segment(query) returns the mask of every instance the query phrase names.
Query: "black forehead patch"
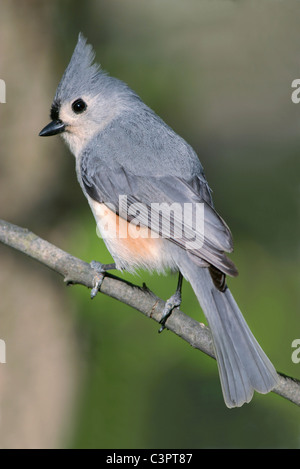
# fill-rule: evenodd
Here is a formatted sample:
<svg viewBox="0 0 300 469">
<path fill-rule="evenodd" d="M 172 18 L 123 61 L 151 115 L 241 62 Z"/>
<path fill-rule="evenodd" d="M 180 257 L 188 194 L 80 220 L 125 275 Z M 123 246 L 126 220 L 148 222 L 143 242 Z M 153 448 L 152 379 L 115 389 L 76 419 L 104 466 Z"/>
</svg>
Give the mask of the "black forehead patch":
<svg viewBox="0 0 300 469">
<path fill-rule="evenodd" d="M 59 120 L 59 116 L 60 106 L 60 101 L 54 101 L 51 107 L 50 114 L 50 116 L 52 120 Z"/>
</svg>

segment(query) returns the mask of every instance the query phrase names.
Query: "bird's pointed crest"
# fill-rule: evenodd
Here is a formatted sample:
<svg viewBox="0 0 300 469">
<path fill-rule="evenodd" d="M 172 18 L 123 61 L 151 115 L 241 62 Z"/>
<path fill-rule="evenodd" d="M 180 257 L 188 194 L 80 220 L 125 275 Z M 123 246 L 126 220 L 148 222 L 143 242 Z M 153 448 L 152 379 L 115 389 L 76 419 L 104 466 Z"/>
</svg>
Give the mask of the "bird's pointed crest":
<svg viewBox="0 0 300 469">
<path fill-rule="evenodd" d="M 79 32 L 78 41 L 72 56 L 57 89 L 54 101 L 57 102 L 63 101 L 70 98 L 72 99 L 75 95 L 83 95 L 87 92 L 91 92 L 97 86 L 99 86 L 99 76 L 106 74 L 100 70 L 100 65 L 93 63 L 95 57 L 95 53 L 91 45 L 87 44 L 86 38 Z"/>
</svg>

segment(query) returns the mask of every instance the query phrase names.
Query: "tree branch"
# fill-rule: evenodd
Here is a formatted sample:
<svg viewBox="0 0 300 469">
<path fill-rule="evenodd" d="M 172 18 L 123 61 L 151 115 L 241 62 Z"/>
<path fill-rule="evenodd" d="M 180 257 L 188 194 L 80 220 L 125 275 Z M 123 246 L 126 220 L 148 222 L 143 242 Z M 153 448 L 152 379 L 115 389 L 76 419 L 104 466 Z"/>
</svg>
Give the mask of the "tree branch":
<svg viewBox="0 0 300 469">
<path fill-rule="evenodd" d="M 80 284 L 90 288 L 94 288 L 95 273 L 89 264 L 67 253 L 27 230 L 0 219 L 0 241 L 5 244 L 32 257 L 61 275 L 68 284 Z M 136 309 L 148 317 L 158 322 L 160 321 L 165 303 L 145 286 L 139 287 L 108 273 L 104 278 L 101 288 L 101 292 L 126 304 Z M 193 347 L 200 350 L 211 357 L 215 358 L 211 334 L 209 328 L 191 318 L 176 308 L 167 321 L 167 328 L 187 342 Z M 273 392 L 300 406 L 300 382 L 279 372 L 279 384 Z"/>
</svg>

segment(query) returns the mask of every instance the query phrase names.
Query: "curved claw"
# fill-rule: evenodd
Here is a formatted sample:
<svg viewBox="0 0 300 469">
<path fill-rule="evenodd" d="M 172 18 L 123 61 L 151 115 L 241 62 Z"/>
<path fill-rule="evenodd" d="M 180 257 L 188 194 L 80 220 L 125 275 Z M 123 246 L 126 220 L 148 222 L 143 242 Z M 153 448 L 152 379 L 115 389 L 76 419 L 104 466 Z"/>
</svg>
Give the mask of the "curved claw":
<svg viewBox="0 0 300 469">
<path fill-rule="evenodd" d="M 104 277 L 107 271 L 107 270 L 114 269 L 116 268 L 115 264 L 103 264 L 97 261 L 92 260 L 90 263 L 91 268 L 96 272 L 94 279 L 95 284 L 91 291 L 91 299 L 93 299 L 97 294 L 100 290 Z"/>
<path fill-rule="evenodd" d="M 91 293 L 91 299 L 93 299 L 97 294 L 100 290 L 105 274 L 106 273 L 97 273 L 94 279 L 95 281 L 95 286 L 92 288 Z"/>
<path fill-rule="evenodd" d="M 176 291 L 174 295 L 168 299 L 165 305 L 162 316 L 161 320 L 158 322 L 162 325 L 161 326 L 158 332 L 160 333 L 166 328 L 165 324 L 168 318 L 172 313 L 175 308 L 180 306 L 182 300 L 180 291 Z"/>
</svg>

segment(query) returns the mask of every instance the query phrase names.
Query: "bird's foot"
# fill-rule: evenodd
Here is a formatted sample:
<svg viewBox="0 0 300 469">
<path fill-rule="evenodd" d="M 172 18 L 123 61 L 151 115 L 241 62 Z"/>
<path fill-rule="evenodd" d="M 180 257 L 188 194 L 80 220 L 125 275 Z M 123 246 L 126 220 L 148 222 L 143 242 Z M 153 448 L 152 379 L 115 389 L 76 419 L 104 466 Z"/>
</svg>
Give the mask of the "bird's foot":
<svg viewBox="0 0 300 469">
<path fill-rule="evenodd" d="M 174 295 L 173 295 L 166 301 L 161 320 L 158 322 L 162 325 L 161 326 L 158 332 L 161 333 L 165 328 L 165 324 L 168 318 L 172 313 L 175 308 L 180 306 L 182 300 L 180 291 L 176 291 Z"/>
<path fill-rule="evenodd" d="M 91 260 L 90 265 L 92 268 L 96 273 L 94 279 L 94 286 L 91 291 L 91 299 L 93 299 L 97 294 L 100 290 L 104 278 L 107 271 L 111 270 L 116 268 L 115 264 L 103 264 L 97 261 L 92 261 Z"/>
</svg>

